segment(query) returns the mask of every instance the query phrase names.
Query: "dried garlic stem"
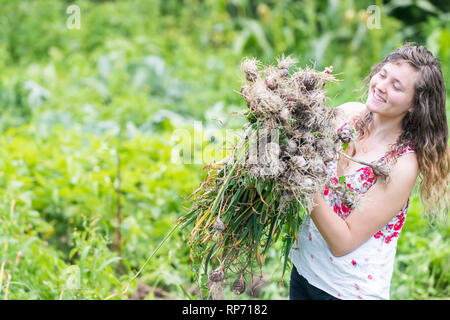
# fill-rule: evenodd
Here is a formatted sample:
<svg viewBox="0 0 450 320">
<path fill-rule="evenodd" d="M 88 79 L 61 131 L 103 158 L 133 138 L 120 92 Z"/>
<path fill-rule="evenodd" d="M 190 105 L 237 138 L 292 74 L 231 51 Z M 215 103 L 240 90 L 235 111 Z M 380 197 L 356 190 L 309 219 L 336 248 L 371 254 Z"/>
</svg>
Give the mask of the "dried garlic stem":
<svg viewBox="0 0 450 320">
<path fill-rule="evenodd" d="M 337 152 L 341 155 L 342 155 L 348 159 L 357 163 L 371 167 L 373 172 L 376 176 L 380 176 L 385 178 L 386 180 L 386 184 L 389 178 L 390 170 L 388 166 L 384 165 L 368 163 L 360 160 L 355 159 L 340 151 Z"/>
<path fill-rule="evenodd" d="M 362 161 L 356 159 L 351 157 L 344 153 L 340 151 L 338 151 L 340 155 L 342 155 L 348 159 L 357 163 L 368 166 L 372 167 L 373 170 L 373 165 L 369 163 Z"/>
</svg>

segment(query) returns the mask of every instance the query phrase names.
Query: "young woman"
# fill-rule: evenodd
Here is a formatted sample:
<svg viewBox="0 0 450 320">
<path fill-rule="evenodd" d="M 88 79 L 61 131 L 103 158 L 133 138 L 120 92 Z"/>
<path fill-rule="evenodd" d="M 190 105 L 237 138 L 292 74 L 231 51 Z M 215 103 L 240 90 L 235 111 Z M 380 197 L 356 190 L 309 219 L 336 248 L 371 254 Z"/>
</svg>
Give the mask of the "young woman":
<svg viewBox="0 0 450 320">
<path fill-rule="evenodd" d="M 337 124 L 337 131 L 354 128 L 357 133 L 356 142 L 350 144 L 345 152 L 355 159 L 369 163 L 373 162 L 389 164 L 391 168 L 390 179 L 386 180 L 376 176 L 370 166 L 365 166 L 341 156 L 328 163 L 327 168 L 330 179 L 322 194 L 317 194 L 315 198 L 316 205 L 303 224 L 290 255 L 293 265 L 290 288 L 290 299 L 389 299 L 389 293 L 397 242 L 407 214 L 409 198 L 419 176 L 421 197 L 427 207 L 448 212 L 450 154 L 448 146 L 448 130 L 445 105 L 446 91 L 439 62 L 425 47 L 412 44 L 407 44 L 390 54 L 380 63 L 373 67 L 369 75 L 368 96 L 365 103 L 347 103 L 339 107 L 343 112 L 342 122 Z M 348 191 L 361 196 L 361 203 L 353 209 L 343 197 Z"/>
</svg>

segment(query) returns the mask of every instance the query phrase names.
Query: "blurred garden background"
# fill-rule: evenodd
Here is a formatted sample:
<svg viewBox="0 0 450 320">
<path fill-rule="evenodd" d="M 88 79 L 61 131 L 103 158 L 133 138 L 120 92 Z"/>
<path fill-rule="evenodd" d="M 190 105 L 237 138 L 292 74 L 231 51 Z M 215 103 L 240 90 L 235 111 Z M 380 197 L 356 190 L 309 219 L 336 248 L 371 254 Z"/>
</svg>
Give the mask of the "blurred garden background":
<svg viewBox="0 0 450 320">
<path fill-rule="evenodd" d="M 283 53 L 298 59 L 300 67 L 313 66 L 319 70 L 333 64 L 335 74 L 341 81 L 327 86 L 330 105 L 336 106 L 349 101 L 360 101 L 362 83 L 371 66 L 408 40 L 426 45 L 441 60 L 447 89 L 447 101 L 450 97 L 450 2 L 443 0 L 364 1 L 262 0 L 100 0 L 96 1 L 42 0 L 0 0 L 0 299 L 204 299 L 204 288 L 198 288 L 189 258 L 188 229 L 175 232 L 136 278 L 132 278 L 186 210 L 184 200 L 204 178 L 203 166 L 220 155 L 220 137 L 226 129 L 240 129 L 244 121 L 237 115 L 247 107 L 238 93 L 243 81 L 239 66 L 243 57 L 254 57 L 271 64 Z M 407 221 L 399 241 L 391 292 L 391 299 L 450 299 L 449 224 L 430 224 L 423 213 L 423 207 L 415 192 L 411 200 Z M 282 254 L 277 243 L 271 251 L 263 269 L 264 281 L 253 285 L 253 291 L 235 297 L 227 286 L 224 296 L 229 299 L 288 299 L 288 276 L 282 277 L 278 266 Z M 199 161 L 173 161 L 180 144 L 186 144 Z M 195 123 L 203 128 L 200 137 L 194 137 Z M 450 106 L 447 102 L 447 120 Z"/>
</svg>

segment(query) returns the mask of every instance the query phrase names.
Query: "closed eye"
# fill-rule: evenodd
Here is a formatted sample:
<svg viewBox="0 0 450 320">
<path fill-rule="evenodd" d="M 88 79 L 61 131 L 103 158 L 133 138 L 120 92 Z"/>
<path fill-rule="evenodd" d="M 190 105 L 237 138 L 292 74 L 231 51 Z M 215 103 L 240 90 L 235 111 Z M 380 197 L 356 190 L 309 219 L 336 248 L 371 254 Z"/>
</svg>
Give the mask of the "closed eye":
<svg viewBox="0 0 450 320">
<path fill-rule="evenodd" d="M 393 88 L 398 91 L 401 90 L 402 90 L 402 83 L 396 78 L 394 78 L 392 79 L 394 84 L 393 83 Z M 382 68 L 379 73 L 380 77 L 383 79 L 385 79 L 387 76 L 387 72 L 385 68 Z"/>
</svg>

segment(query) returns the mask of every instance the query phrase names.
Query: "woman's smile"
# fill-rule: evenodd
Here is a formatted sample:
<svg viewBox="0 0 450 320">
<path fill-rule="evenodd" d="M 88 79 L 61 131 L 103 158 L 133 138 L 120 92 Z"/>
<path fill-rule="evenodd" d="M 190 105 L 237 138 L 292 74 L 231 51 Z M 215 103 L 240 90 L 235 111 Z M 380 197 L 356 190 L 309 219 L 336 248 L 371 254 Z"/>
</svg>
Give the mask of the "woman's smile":
<svg viewBox="0 0 450 320">
<path fill-rule="evenodd" d="M 381 97 L 381 96 L 375 88 L 372 92 L 372 97 L 374 101 L 380 104 L 382 104 L 386 103 L 386 100 Z"/>
</svg>

